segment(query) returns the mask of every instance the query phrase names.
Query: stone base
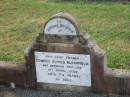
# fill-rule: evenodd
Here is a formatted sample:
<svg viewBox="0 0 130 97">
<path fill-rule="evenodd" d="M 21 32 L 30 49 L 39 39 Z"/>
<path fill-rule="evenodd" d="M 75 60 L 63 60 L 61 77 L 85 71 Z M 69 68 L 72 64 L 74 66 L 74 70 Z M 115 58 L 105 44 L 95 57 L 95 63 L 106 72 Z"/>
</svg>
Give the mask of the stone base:
<svg viewBox="0 0 130 97">
<path fill-rule="evenodd" d="M 42 91 L 34 90 L 20 89 L 19 88 L 15 89 L 8 88 L 4 87 L 0 87 L 0 97 L 130 97 L 125 95 L 124 96 L 114 95 L 101 94 L 91 93 L 85 93 L 71 92 L 66 92 L 62 93 L 54 92 Z"/>
</svg>

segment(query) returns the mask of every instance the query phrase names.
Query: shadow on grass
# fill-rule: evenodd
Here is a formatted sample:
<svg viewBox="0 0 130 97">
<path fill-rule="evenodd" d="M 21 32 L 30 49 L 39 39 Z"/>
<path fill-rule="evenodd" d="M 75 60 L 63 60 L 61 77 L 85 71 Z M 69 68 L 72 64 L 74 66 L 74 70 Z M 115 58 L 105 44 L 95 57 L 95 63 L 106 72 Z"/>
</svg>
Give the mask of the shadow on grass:
<svg viewBox="0 0 130 97">
<path fill-rule="evenodd" d="M 106 3 L 110 4 L 113 3 L 126 4 L 130 4 L 130 0 L 47 0 L 50 2 L 54 2 L 63 3 L 61 2 L 70 3 L 101 3 L 108 4 Z"/>
</svg>

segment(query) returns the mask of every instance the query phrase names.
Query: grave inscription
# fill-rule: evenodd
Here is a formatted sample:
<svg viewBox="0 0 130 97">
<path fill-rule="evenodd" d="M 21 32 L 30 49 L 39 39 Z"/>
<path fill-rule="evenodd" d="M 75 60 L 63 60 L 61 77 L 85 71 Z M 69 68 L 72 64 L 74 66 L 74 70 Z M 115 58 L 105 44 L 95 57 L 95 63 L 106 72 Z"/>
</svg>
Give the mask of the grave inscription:
<svg viewBox="0 0 130 97">
<path fill-rule="evenodd" d="M 73 54 L 61 53 L 42 52 L 41 52 L 35 52 L 35 60 L 36 66 L 37 82 L 53 83 L 58 84 L 76 85 L 83 86 L 91 86 L 91 79 L 90 62 L 90 55 Z"/>
<path fill-rule="evenodd" d="M 46 25 L 44 29 L 44 33 L 47 34 L 51 34 L 66 35 L 76 35 L 77 33 L 76 32 L 76 28 L 75 27 L 71 22 L 64 18 L 60 18 L 56 17 L 58 18 L 54 18 L 49 21 Z"/>
</svg>

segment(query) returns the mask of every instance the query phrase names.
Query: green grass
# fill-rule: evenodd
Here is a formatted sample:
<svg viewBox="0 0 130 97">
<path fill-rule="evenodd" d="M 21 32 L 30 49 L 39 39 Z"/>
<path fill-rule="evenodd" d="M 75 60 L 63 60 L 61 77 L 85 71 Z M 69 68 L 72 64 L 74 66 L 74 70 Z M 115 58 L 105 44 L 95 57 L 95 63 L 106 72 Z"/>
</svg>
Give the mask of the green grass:
<svg viewBox="0 0 130 97">
<path fill-rule="evenodd" d="M 85 3 L 80 1 L 74 2 L 56 2 L 53 0 L 4 0 L 0 0 L 0 60 L 9 61 L 19 62 L 23 62 L 24 60 L 24 49 L 29 46 L 30 46 L 32 42 L 38 34 L 38 33 L 42 31 L 43 26 L 44 22 L 50 18 L 50 17 L 58 12 L 68 12 L 75 16 L 79 24 L 81 32 L 90 34 L 92 39 L 96 41 L 98 45 L 106 51 L 108 59 L 108 66 L 112 68 L 124 68 L 126 69 L 130 68 L 130 14 L 130 6 L 129 4 L 125 5 L 119 3 L 107 2 L 103 2 L 91 3 L 87 2 Z"/>
</svg>

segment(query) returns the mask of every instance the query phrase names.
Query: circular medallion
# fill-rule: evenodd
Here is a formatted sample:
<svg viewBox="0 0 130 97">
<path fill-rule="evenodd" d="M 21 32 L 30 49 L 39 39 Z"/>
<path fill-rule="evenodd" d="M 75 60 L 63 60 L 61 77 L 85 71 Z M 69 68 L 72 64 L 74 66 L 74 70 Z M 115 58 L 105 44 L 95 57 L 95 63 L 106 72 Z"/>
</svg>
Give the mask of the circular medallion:
<svg viewBox="0 0 130 97">
<path fill-rule="evenodd" d="M 58 14 L 54 16 L 48 21 L 46 23 L 44 27 L 44 32 L 45 34 L 58 35 L 69 35 L 76 36 L 78 32 L 78 30 L 77 26 L 75 22 L 72 18 L 73 17 L 68 14 L 64 13 L 59 13 L 61 14 Z"/>
</svg>

